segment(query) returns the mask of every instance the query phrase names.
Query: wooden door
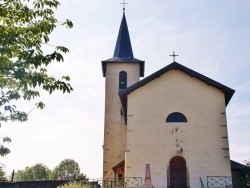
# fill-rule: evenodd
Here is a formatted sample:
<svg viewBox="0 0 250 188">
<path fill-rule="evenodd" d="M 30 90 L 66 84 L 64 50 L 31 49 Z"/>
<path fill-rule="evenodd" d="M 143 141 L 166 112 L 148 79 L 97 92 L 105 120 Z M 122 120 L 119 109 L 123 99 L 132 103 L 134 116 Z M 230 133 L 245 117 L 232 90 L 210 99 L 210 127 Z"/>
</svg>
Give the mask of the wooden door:
<svg viewBox="0 0 250 188">
<path fill-rule="evenodd" d="M 175 156 L 177 157 L 173 157 L 170 161 L 170 188 L 186 188 L 187 186 L 187 182 L 186 167 L 186 163 L 185 159 L 179 156 Z"/>
</svg>

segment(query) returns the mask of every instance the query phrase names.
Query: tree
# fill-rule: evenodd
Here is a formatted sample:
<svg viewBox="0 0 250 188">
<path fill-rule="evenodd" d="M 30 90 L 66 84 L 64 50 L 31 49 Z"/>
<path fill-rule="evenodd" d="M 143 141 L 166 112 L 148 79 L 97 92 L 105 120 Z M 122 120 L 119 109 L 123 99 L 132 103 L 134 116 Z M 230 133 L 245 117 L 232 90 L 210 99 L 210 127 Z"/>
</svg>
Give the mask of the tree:
<svg viewBox="0 0 250 188">
<path fill-rule="evenodd" d="M 15 176 L 15 181 L 30 181 L 45 180 L 49 179 L 50 170 L 44 165 L 40 163 L 31 167 L 27 167 L 23 170 L 19 170 L 15 173 L 14 178 Z"/>
<path fill-rule="evenodd" d="M 250 167 L 250 159 L 248 160 L 244 160 L 245 165 L 248 167 Z"/>
<path fill-rule="evenodd" d="M 246 182 L 247 186 L 250 186 L 250 159 L 246 160 L 244 160 L 245 165 L 247 166 L 246 171 Z"/>
<path fill-rule="evenodd" d="M 82 182 L 86 182 L 88 181 L 86 177 L 87 176 L 80 173 L 80 168 L 78 164 L 78 163 L 71 159 L 66 159 L 62 161 L 61 161 L 59 165 L 52 171 L 51 175 L 51 179 L 71 180 L 75 180 L 76 179 L 84 181 Z"/>
<path fill-rule="evenodd" d="M 66 26 L 66 28 L 73 28 L 73 23 L 69 20 L 60 23 L 54 16 L 53 10 L 59 6 L 59 1 L 55 0 L 0 0 L 0 122 L 17 121 L 22 122 L 27 121 L 29 113 L 17 108 L 16 101 L 19 100 L 29 101 L 40 96 L 40 91 L 42 90 L 46 91 L 50 94 L 55 91 L 58 90 L 69 93 L 73 90 L 69 83 L 70 79 L 69 76 L 63 76 L 59 78 L 48 75 L 46 67 L 54 61 L 61 62 L 63 61 L 63 57 L 62 53 L 66 53 L 69 51 L 66 47 L 49 44 L 49 35 L 59 26 Z M 12 141 L 8 137 L 4 137 L 0 143 L 0 157 L 10 153 L 10 150 L 2 144 Z M 38 102 L 33 105 L 39 109 L 44 108 L 45 104 L 42 102 Z M 44 54 L 44 46 L 51 47 L 51 52 Z"/>
<path fill-rule="evenodd" d="M 0 163 L 0 181 L 7 181 L 6 174 L 4 170 L 4 165 Z"/>
</svg>

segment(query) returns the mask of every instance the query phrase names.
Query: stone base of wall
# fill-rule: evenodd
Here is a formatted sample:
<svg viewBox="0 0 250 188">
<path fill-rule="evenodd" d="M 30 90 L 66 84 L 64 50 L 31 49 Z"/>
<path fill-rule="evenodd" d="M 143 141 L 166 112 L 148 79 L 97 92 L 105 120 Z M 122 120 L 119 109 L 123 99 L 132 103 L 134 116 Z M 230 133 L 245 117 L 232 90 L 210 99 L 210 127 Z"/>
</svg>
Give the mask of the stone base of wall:
<svg viewBox="0 0 250 188">
<path fill-rule="evenodd" d="M 41 181 L 33 181 L 17 182 L 0 182 L 0 188 L 57 188 L 59 186 L 64 184 L 68 182 L 68 180 L 45 180 Z"/>
</svg>

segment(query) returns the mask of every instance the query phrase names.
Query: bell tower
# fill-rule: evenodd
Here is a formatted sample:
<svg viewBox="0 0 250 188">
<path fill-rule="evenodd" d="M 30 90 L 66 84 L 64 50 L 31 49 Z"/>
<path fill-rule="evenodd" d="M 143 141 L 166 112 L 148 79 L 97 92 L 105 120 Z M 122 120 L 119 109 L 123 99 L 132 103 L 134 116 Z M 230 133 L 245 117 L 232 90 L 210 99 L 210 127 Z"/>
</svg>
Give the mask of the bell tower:
<svg viewBox="0 0 250 188">
<path fill-rule="evenodd" d="M 124 165 L 126 145 L 126 135 L 127 129 L 125 119 L 126 115 L 122 108 L 121 102 L 119 97 L 118 92 L 125 89 L 140 80 L 140 77 L 144 77 L 144 61 L 134 58 L 125 14 L 125 10 L 123 10 L 123 15 L 118 35 L 113 57 L 102 62 L 102 67 L 103 77 L 105 77 L 105 109 L 104 132 L 103 159 L 103 179 L 114 178 L 119 178 L 124 176 Z"/>
</svg>

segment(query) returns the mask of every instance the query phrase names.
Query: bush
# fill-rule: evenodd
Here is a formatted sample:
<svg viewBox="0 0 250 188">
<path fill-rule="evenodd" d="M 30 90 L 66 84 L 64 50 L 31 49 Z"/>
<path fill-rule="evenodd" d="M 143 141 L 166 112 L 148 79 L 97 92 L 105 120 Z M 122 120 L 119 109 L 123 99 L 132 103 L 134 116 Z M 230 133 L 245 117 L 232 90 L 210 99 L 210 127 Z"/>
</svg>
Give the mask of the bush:
<svg viewBox="0 0 250 188">
<path fill-rule="evenodd" d="M 65 184 L 57 187 L 58 188 L 83 188 L 84 186 L 83 187 L 82 183 L 73 182 L 69 182 Z"/>
</svg>

